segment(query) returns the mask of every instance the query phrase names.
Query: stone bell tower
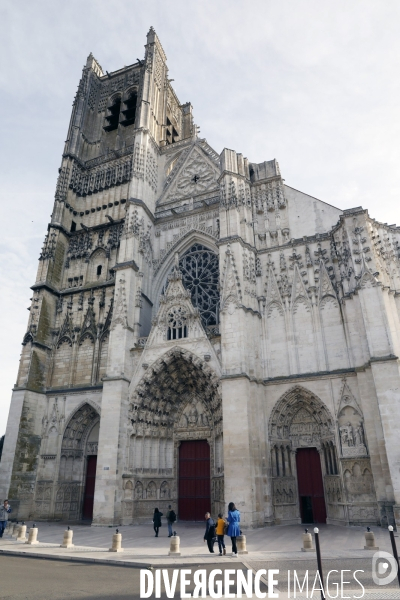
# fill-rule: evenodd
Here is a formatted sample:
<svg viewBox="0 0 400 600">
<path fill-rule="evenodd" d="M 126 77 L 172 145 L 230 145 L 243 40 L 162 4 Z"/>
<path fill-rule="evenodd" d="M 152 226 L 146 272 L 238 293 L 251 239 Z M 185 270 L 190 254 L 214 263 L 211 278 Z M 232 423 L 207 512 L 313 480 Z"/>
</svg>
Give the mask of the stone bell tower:
<svg viewBox="0 0 400 600">
<path fill-rule="evenodd" d="M 13 394 L 0 473 L 0 495 L 13 497 L 18 517 L 23 518 L 33 513 L 46 519 L 63 515 L 68 518 L 81 517 L 89 437 L 91 452 L 98 454 L 96 484 L 97 512 L 110 522 L 116 518 L 114 509 L 121 413 L 126 402 L 128 385 L 132 372 L 130 350 L 140 336 L 148 334 L 151 318 L 151 280 L 154 214 L 156 201 L 163 183 L 161 148 L 194 136 L 191 104 L 181 105 L 168 79 L 167 57 L 153 28 L 147 34 L 144 59 L 111 73 L 104 71 L 92 54 L 88 56 L 75 97 L 56 187 L 53 212 L 40 257 L 17 379 Z M 85 424 L 84 430 L 80 431 L 79 421 Z"/>
</svg>

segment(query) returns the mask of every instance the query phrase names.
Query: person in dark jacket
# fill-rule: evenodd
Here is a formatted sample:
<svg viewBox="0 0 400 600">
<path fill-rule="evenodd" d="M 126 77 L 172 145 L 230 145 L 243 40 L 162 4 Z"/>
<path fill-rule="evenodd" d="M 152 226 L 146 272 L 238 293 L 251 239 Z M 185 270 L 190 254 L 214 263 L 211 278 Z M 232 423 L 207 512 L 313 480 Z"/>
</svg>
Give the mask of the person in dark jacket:
<svg viewBox="0 0 400 600">
<path fill-rule="evenodd" d="M 4 537 L 3 536 L 4 531 L 7 525 L 9 512 L 10 514 L 11 512 L 11 507 L 9 504 L 7 499 L 4 501 L 2 506 L 0 506 L 0 538 Z"/>
<path fill-rule="evenodd" d="M 163 514 L 164 513 L 160 512 L 158 508 L 155 508 L 153 516 L 153 525 L 155 533 L 155 537 L 158 537 L 159 529 L 162 525 L 161 518 Z"/>
<path fill-rule="evenodd" d="M 173 533 L 172 529 L 172 525 L 176 522 L 176 514 L 174 510 L 173 511 L 171 505 L 169 505 L 168 508 L 166 515 L 168 530 L 168 537 L 172 537 Z"/>
<path fill-rule="evenodd" d="M 231 537 L 232 547 L 232 556 L 237 556 L 237 550 L 236 539 L 240 534 L 240 525 L 239 527 L 240 519 L 240 512 L 236 508 L 234 503 L 230 502 L 228 506 L 228 527 L 227 536 Z"/>
<path fill-rule="evenodd" d="M 205 513 L 206 525 L 206 530 L 204 536 L 204 541 L 206 541 L 210 553 L 214 553 L 214 549 L 213 549 L 216 538 L 216 534 L 215 521 L 211 517 L 210 513 Z"/>
</svg>

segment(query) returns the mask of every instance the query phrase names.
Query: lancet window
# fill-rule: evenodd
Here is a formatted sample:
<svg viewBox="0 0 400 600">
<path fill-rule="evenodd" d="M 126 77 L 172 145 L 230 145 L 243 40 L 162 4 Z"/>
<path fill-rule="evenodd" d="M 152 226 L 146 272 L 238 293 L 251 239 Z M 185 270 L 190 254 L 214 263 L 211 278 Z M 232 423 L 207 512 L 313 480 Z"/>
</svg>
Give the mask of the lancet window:
<svg viewBox="0 0 400 600">
<path fill-rule="evenodd" d="M 124 117 L 122 121 L 120 125 L 127 126 L 134 124 L 135 120 L 137 101 L 137 95 L 136 90 L 130 94 L 128 99 L 124 103 L 126 108 L 121 111 Z"/>
<path fill-rule="evenodd" d="M 109 113 L 106 117 L 107 124 L 103 127 L 105 131 L 110 131 L 114 130 L 118 128 L 120 111 L 121 107 L 121 97 L 116 97 L 111 105 L 107 107 Z"/>
</svg>

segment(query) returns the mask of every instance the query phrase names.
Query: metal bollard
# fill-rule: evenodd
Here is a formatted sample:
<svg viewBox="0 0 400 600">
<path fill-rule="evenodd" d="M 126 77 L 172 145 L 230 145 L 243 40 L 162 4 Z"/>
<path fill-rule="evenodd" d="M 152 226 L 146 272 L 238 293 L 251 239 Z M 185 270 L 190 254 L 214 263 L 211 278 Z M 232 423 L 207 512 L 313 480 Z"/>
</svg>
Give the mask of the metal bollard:
<svg viewBox="0 0 400 600">
<path fill-rule="evenodd" d="M 112 547 L 108 550 L 111 552 L 122 552 L 123 548 L 121 547 L 122 539 L 122 534 L 118 532 L 120 531 L 117 528 L 115 534 L 113 534 L 112 541 Z"/>
<path fill-rule="evenodd" d="M 311 533 L 308 532 L 308 529 L 305 529 L 305 533 L 303 535 L 303 546 L 300 551 L 307 552 L 314 552 L 315 550 L 313 546 L 312 537 Z"/>
<path fill-rule="evenodd" d="M 27 538 L 26 537 L 26 533 L 27 527 L 24 522 L 23 522 L 21 526 L 19 528 L 18 535 L 16 539 L 17 542 L 26 542 Z"/>
<path fill-rule="evenodd" d="M 317 562 L 318 570 L 322 587 L 321 594 L 321 600 L 325 600 L 324 581 L 323 577 L 322 564 L 320 547 L 319 540 L 319 530 L 318 528 L 314 528 L 315 540 L 316 546 Z"/>
<path fill-rule="evenodd" d="M 370 527 L 367 527 L 367 532 L 365 532 L 365 540 L 366 544 L 364 547 L 365 550 L 371 550 L 376 551 L 380 548 L 376 546 L 374 533 L 371 531 Z"/>
<path fill-rule="evenodd" d="M 400 566 L 397 548 L 394 536 L 393 526 L 389 526 L 388 528 L 390 536 L 393 554 L 398 566 L 397 575 L 398 581 L 400 587 Z"/>
<path fill-rule="evenodd" d="M 31 528 L 30 527 L 28 539 L 25 543 L 31 545 L 35 545 L 39 543 L 37 539 L 38 532 L 38 528 L 37 528 L 35 523 L 34 522 Z"/>
<path fill-rule="evenodd" d="M 17 520 L 14 524 L 12 532 L 12 537 L 17 538 L 20 525 L 19 525 Z"/>
<path fill-rule="evenodd" d="M 240 554 L 248 554 L 248 552 L 246 546 L 246 536 L 242 534 L 242 535 L 237 536 L 237 553 Z"/>
<path fill-rule="evenodd" d="M 173 535 L 170 539 L 170 549 L 168 554 L 171 556 L 181 556 L 180 549 L 180 537 L 178 536 L 177 535 L 175 531 L 174 530 Z"/>
<path fill-rule="evenodd" d="M 72 531 L 68 525 L 68 529 L 64 531 L 63 543 L 59 546 L 62 548 L 71 548 L 75 546 L 72 542 L 73 534 L 73 529 Z"/>
</svg>

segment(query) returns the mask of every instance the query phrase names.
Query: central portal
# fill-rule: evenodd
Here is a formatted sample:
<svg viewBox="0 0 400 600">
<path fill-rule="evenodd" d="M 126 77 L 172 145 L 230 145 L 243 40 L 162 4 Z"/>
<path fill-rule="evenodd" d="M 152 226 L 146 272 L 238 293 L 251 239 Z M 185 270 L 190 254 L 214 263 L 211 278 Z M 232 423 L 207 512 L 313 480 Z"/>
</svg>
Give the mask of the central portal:
<svg viewBox="0 0 400 600">
<path fill-rule="evenodd" d="M 210 476 L 210 447 L 206 440 L 198 440 L 194 441 L 182 441 L 179 448 L 179 490 L 178 503 L 179 519 L 187 521 L 203 521 L 205 513 L 211 511 Z"/>
<path fill-rule="evenodd" d="M 304 448 L 297 450 L 296 456 L 300 509 L 301 517 L 303 523 L 326 523 L 326 510 L 320 457 L 316 448 Z"/>
</svg>

